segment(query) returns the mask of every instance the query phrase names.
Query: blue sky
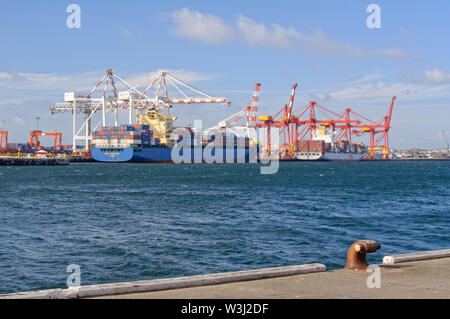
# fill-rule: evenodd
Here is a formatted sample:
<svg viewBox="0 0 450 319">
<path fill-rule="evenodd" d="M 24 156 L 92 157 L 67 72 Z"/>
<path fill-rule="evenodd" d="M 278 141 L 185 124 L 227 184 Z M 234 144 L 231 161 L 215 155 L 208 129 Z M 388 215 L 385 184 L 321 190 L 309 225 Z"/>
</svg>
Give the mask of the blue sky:
<svg viewBox="0 0 450 319">
<path fill-rule="evenodd" d="M 162 68 L 171 70 L 182 79 L 213 95 L 228 97 L 233 103 L 229 108 L 219 105 L 178 105 L 174 109 L 179 125 L 190 124 L 196 119 L 203 119 L 206 127 L 241 109 L 249 101 L 254 82 L 261 82 L 260 114 L 272 114 L 288 102 L 291 84 L 299 82 L 295 106 L 305 106 L 311 99 L 337 113 L 348 107 L 373 119 L 381 119 L 387 111 L 392 95 L 397 96 L 390 135 L 391 147 L 442 147 L 441 128 L 450 134 L 450 66 L 448 62 L 450 26 L 450 1 L 421 2 L 395 1 L 192 1 L 172 1 L 168 2 L 140 1 L 10 1 L 3 3 L 0 12 L 0 117 L 14 142 L 26 141 L 30 130 L 35 128 L 35 116 L 41 116 L 40 127 L 50 131 L 63 131 L 65 143 L 71 143 L 71 116 L 67 114 L 50 115 L 49 108 L 53 103 L 62 101 L 65 91 L 86 91 L 96 84 L 107 68 L 112 67 L 122 77 L 130 81 L 140 81 L 152 72 Z M 377 3 L 381 9 L 381 29 L 369 29 L 366 25 L 367 5 Z M 66 7 L 73 2 L 81 7 L 81 29 L 68 29 Z"/>
</svg>

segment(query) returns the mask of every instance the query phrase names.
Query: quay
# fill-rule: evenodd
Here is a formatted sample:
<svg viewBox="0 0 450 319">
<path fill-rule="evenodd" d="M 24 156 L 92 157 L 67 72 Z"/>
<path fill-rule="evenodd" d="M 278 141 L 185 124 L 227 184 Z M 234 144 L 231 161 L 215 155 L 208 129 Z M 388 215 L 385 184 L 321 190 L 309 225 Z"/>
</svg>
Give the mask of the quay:
<svg viewBox="0 0 450 319">
<path fill-rule="evenodd" d="M 107 298 L 136 299 L 311 299 L 423 299 L 450 299 L 450 249 L 383 257 L 383 264 L 373 265 L 366 269 L 342 269 L 327 271 L 325 265 L 316 263 L 303 265 L 193 276 L 84 286 L 65 289 L 56 289 L 0 295 L 0 299 L 39 299 Z M 349 258 L 352 248 L 364 264 L 366 253 L 374 252 L 356 243 L 349 250 L 347 266 L 357 264 Z M 372 279 L 378 275 L 378 286 Z"/>
<path fill-rule="evenodd" d="M 29 165 L 38 166 L 46 166 L 65 165 L 69 165 L 69 161 L 68 159 L 56 158 L 36 158 L 18 157 L 20 158 L 12 157 L 1 157 L 0 160 L 0 166 L 31 166 Z"/>
<path fill-rule="evenodd" d="M 94 162 L 98 163 L 98 162 L 91 158 L 85 157 L 69 156 L 68 159 L 70 163 L 75 162 L 81 163 L 82 162 Z"/>
</svg>

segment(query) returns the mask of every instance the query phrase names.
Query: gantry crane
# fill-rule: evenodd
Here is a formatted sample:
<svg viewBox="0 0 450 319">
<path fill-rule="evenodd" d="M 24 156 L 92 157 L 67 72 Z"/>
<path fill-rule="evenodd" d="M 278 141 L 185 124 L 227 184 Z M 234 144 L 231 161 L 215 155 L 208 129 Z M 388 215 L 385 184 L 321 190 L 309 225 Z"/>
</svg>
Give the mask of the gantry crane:
<svg viewBox="0 0 450 319">
<path fill-rule="evenodd" d="M 278 146 L 281 159 L 291 159 L 295 158 L 295 150 L 300 141 L 308 139 L 313 139 L 316 132 L 319 127 L 324 127 L 329 129 L 333 134 L 332 141 L 344 141 L 348 144 L 352 144 L 352 134 L 360 135 L 364 133 L 370 133 L 370 147 L 369 158 L 373 158 L 377 149 L 383 150 L 383 156 L 386 160 L 389 156 L 389 141 L 388 134 L 390 128 L 395 96 L 392 99 L 388 114 L 381 121 L 377 122 L 372 121 L 348 108 L 343 112 L 338 114 L 327 109 L 312 101 L 307 106 L 293 111 L 293 105 L 297 84 L 293 84 L 292 88 L 289 105 L 285 105 L 274 116 L 262 115 L 258 117 L 259 122 L 255 126 L 263 130 L 264 150 L 265 155 L 270 156 L 274 147 L 271 140 L 278 134 L 279 142 Z M 271 131 L 271 128 L 276 128 L 275 132 Z M 377 133 L 381 135 L 376 139 Z"/>
<path fill-rule="evenodd" d="M 64 112 L 71 112 L 73 116 L 73 150 L 77 151 L 76 142 L 82 139 L 85 143 L 85 151 L 89 150 L 90 142 L 92 139 L 92 131 L 95 131 L 100 125 L 106 126 L 108 113 L 114 113 L 114 120 L 115 126 L 118 126 L 118 114 L 119 110 L 128 110 L 128 120 L 129 124 L 133 124 L 132 111 L 141 112 L 145 110 L 158 110 L 169 109 L 172 104 L 213 103 L 221 103 L 228 105 L 231 103 L 227 98 L 211 96 L 197 89 L 175 77 L 166 70 L 160 70 L 150 76 L 147 85 L 141 90 L 131 85 L 116 74 L 114 70 L 108 69 L 98 83 L 86 94 L 74 92 L 65 92 L 65 102 L 54 104 L 51 108 L 51 113 Z M 172 86 L 184 96 L 181 98 L 175 98 L 169 97 L 168 90 L 168 85 Z M 101 111 L 102 117 L 93 129 L 91 127 L 91 121 L 96 113 Z M 104 87 L 103 92 L 100 97 L 94 97 L 94 93 L 104 82 Z M 77 125 L 77 114 L 85 114 L 85 118 L 81 126 Z M 127 89 L 124 91 L 118 91 L 116 81 Z M 192 97 L 181 88 L 194 92 L 197 96 Z"/>
<path fill-rule="evenodd" d="M 237 112 L 222 120 L 214 126 L 205 130 L 206 135 L 207 133 L 221 131 L 229 132 L 238 136 L 244 136 L 249 138 L 254 141 L 257 141 L 256 130 L 257 116 L 259 99 L 261 83 L 256 83 L 253 92 L 250 103 L 238 112 Z M 245 124 L 242 124 L 243 120 L 245 120 Z"/>
<path fill-rule="evenodd" d="M 8 131 L 0 131 L 0 149 L 7 149 L 8 145 Z M 3 145 L 3 140 L 5 140 L 5 142 Z"/>
<path fill-rule="evenodd" d="M 450 153 L 449 143 L 447 139 L 446 135 L 443 129 L 441 130 L 442 134 L 444 141 L 444 142 L 446 145 L 446 149 L 447 153 Z"/>
<path fill-rule="evenodd" d="M 38 137 L 41 136 L 53 136 L 54 138 L 54 149 L 58 149 L 61 150 L 62 138 L 62 133 L 53 133 L 43 132 L 39 130 L 35 130 L 30 133 L 30 146 L 32 147 L 36 147 L 40 146 L 40 143 Z"/>
<path fill-rule="evenodd" d="M 374 158 L 376 150 L 382 150 L 384 159 L 389 159 L 389 131 L 391 127 L 391 121 L 394 103 L 396 96 L 394 96 L 391 101 L 389 110 L 388 115 L 383 117 L 379 122 L 375 122 L 363 117 L 359 114 L 352 112 L 363 118 L 370 123 L 369 124 L 357 125 L 352 126 L 358 128 L 360 128 L 351 132 L 355 133 L 368 133 L 370 141 L 369 150 L 369 158 Z M 378 138 L 376 138 L 376 134 L 380 134 Z"/>
</svg>

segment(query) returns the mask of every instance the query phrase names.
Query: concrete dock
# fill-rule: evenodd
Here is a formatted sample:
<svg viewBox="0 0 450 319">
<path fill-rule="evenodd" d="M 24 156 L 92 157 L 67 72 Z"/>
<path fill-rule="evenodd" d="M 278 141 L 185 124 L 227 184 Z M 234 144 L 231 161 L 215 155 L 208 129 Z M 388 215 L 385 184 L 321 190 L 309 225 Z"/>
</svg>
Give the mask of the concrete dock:
<svg viewBox="0 0 450 319">
<path fill-rule="evenodd" d="M 313 264 L 204 275 L 96 285 L 65 289 L 58 289 L 2 295 L 0 298 L 106 298 L 137 299 L 277 299 L 313 298 L 318 299 L 353 299 L 357 298 L 372 299 L 450 299 L 450 250 L 445 250 L 390 256 L 385 256 L 383 265 L 372 265 L 366 270 L 347 270 L 343 269 L 327 271 L 323 264 Z"/>
<path fill-rule="evenodd" d="M 352 298 L 377 299 L 381 298 L 392 299 L 418 298 L 423 299 L 450 299 L 450 258 L 440 259 L 405 263 L 400 265 L 380 265 L 380 288 L 368 288 L 367 283 L 368 277 L 372 274 L 365 271 L 338 270 L 266 279 L 198 287 L 139 293 L 135 293 L 98 297 L 101 298 L 168 299 L 224 299 L 269 299 L 273 298 L 280 299 L 311 298 L 321 299 Z"/>
</svg>

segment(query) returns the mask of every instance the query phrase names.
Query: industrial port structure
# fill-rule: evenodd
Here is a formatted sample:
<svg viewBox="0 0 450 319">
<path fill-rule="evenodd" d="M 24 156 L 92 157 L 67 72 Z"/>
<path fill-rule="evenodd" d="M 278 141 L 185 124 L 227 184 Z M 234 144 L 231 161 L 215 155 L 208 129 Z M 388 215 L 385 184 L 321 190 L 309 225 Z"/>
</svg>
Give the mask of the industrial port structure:
<svg viewBox="0 0 450 319">
<path fill-rule="evenodd" d="M 393 108 L 396 97 L 392 98 L 388 114 L 379 121 L 373 121 L 357 113 L 348 107 L 340 114 L 333 112 L 313 101 L 305 106 L 294 110 L 294 104 L 295 92 L 297 87 L 297 83 L 292 86 L 290 99 L 288 105 L 284 105 L 274 116 L 266 115 L 261 115 L 258 117 L 259 123 L 253 124 L 258 128 L 262 128 L 264 133 L 264 150 L 269 156 L 272 152 L 272 133 L 273 129 L 277 129 L 276 133 L 281 137 L 282 144 L 279 145 L 280 159 L 295 159 L 295 151 L 304 140 L 312 140 L 315 132 L 318 128 L 327 129 L 335 133 L 335 141 L 351 144 L 353 140 L 353 135 L 360 136 L 365 133 L 369 134 L 370 141 L 368 158 L 373 159 L 377 150 L 380 150 L 384 159 L 389 159 L 389 132 Z"/>
<path fill-rule="evenodd" d="M 225 119 L 212 128 L 230 131 L 238 135 L 245 135 L 252 138 L 263 136 L 258 142 L 263 154 L 270 156 L 274 155 L 283 160 L 296 159 L 295 155 L 299 148 L 305 145 L 305 141 L 312 140 L 317 132 L 333 132 L 333 141 L 340 145 L 353 144 L 354 138 L 369 134 L 369 142 L 367 158 L 372 159 L 380 152 L 384 159 L 389 159 L 389 133 L 395 97 L 393 97 L 387 115 L 378 121 L 373 121 L 349 108 L 340 113 L 336 113 L 311 100 L 306 106 L 295 108 L 294 101 L 297 84 L 293 84 L 288 104 L 284 105 L 275 115 L 258 115 L 258 106 L 261 84 L 256 82 L 250 103 L 237 113 Z M 231 104 L 230 99 L 223 97 L 215 97 L 201 91 L 173 76 L 166 70 L 160 70 L 150 76 L 142 89 L 131 85 L 116 74 L 112 69 L 108 69 L 98 82 L 88 93 L 68 92 L 64 93 L 64 101 L 50 106 L 51 113 L 67 112 L 72 114 L 72 152 L 89 155 L 94 130 L 107 125 L 107 117 L 113 113 L 115 126 L 119 125 L 119 111 L 128 111 L 128 124 L 133 124 L 133 112 L 137 118 L 149 110 L 168 113 L 173 104 L 216 103 Z M 48 133 L 37 130 L 30 133 L 30 148 L 39 147 L 38 136 L 50 135 L 54 137 L 54 150 L 60 150 L 69 146 L 61 146 L 62 133 Z M 0 147 L 3 151 L 8 149 L 8 131 L 0 131 Z M 175 98 L 169 96 L 168 85 L 174 87 L 183 97 Z M 117 91 L 118 81 L 125 91 Z M 278 143 L 273 143 L 274 137 L 278 137 Z M 81 139 L 84 145 L 76 146 Z M 78 120 L 80 115 L 84 116 L 83 121 Z M 194 93 L 195 97 L 190 96 Z"/>
<path fill-rule="evenodd" d="M 6 149 L 8 146 L 8 132 L 6 131 L 0 131 L 0 149 Z"/>
<path fill-rule="evenodd" d="M 61 150 L 62 148 L 62 133 L 55 133 L 43 132 L 39 130 L 35 130 L 30 133 L 30 146 L 32 147 L 36 147 L 40 146 L 40 143 L 38 137 L 41 136 L 53 136 L 54 138 L 54 144 L 53 149 L 57 150 L 57 149 Z"/>
<path fill-rule="evenodd" d="M 237 113 L 220 122 L 215 128 L 227 128 L 235 132 L 240 132 L 244 129 L 262 130 L 262 141 L 261 145 L 264 154 L 268 156 L 274 155 L 274 148 L 279 158 L 284 160 L 295 159 L 295 153 L 303 141 L 312 140 L 315 132 L 319 127 L 323 129 L 327 128 L 334 133 L 336 142 L 345 142 L 349 144 L 353 143 L 353 135 L 358 137 L 364 134 L 369 134 L 369 153 L 366 158 L 371 159 L 375 158 L 376 151 L 381 151 L 383 159 L 389 159 L 389 132 L 393 108 L 396 97 L 392 98 L 388 113 L 379 121 L 373 121 L 348 108 L 343 112 L 338 114 L 327 109 L 312 101 L 306 106 L 294 109 L 294 102 L 297 82 L 292 87 L 289 103 L 283 106 L 274 116 L 268 115 L 257 115 L 261 83 L 256 83 L 250 103 Z M 245 124 L 239 127 L 238 123 L 245 118 Z M 272 140 L 276 137 L 279 142 L 273 145 Z"/>
<path fill-rule="evenodd" d="M 213 97 L 195 88 L 171 75 L 167 70 L 161 70 L 150 76 L 147 85 L 143 91 L 138 90 L 136 87 L 129 84 L 115 73 L 112 69 L 108 69 L 106 73 L 94 87 L 86 94 L 74 92 L 65 92 L 65 102 L 54 104 L 51 108 L 51 113 L 64 112 L 68 112 L 72 113 L 73 126 L 73 143 L 74 151 L 78 151 L 76 146 L 78 140 L 83 140 L 85 144 L 84 152 L 88 151 L 92 140 L 92 132 L 101 126 L 106 126 L 106 120 L 108 113 L 114 113 L 114 125 L 119 126 L 118 119 L 118 112 L 121 110 L 128 110 L 128 124 L 133 124 L 133 111 L 141 114 L 144 110 L 155 109 L 159 110 L 164 109 L 168 110 L 172 104 L 211 103 L 219 103 L 230 104 L 229 99 L 223 98 Z M 167 87 L 168 82 L 171 84 L 185 97 L 176 99 L 169 98 Z M 93 129 L 91 127 L 91 121 L 96 113 L 101 111 L 102 116 Z M 188 96 L 182 88 L 191 90 L 201 96 L 194 98 Z M 127 90 L 118 92 L 116 85 L 116 79 L 127 88 Z M 103 91 L 100 97 L 94 98 L 93 94 L 104 83 Z M 77 114 L 85 114 L 85 119 L 79 127 L 77 123 Z M 111 95 L 106 95 L 109 91 Z"/>
</svg>

